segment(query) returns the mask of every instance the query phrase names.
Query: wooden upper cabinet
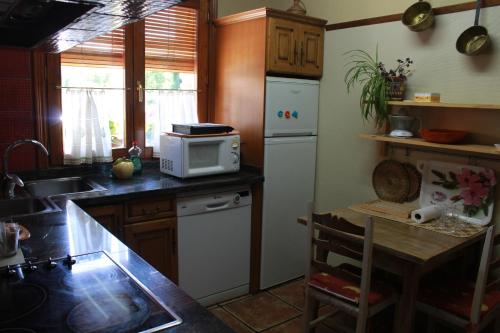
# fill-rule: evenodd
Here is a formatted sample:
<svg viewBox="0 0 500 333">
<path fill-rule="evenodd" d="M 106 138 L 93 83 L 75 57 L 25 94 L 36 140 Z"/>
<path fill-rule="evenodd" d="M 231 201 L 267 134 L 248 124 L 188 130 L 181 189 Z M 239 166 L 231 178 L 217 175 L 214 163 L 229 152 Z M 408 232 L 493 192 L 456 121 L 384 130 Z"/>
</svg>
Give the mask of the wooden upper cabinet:
<svg viewBox="0 0 500 333">
<path fill-rule="evenodd" d="M 307 17 L 296 17 L 298 16 L 280 12 L 278 17 L 272 16 L 268 17 L 267 30 L 267 72 L 279 74 L 283 74 L 312 77 L 318 77 L 322 76 L 323 64 L 324 40 L 324 29 L 325 21 Z M 271 11 L 269 15 L 278 15 L 276 11 Z M 283 15 L 289 15 L 288 19 Z"/>
<path fill-rule="evenodd" d="M 297 68 L 298 52 L 299 25 L 294 22 L 286 20 L 271 17 L 268 22 L 267 43 L 267 67 L 268 71 L 287 73 L 295 73 Z"/>
<path fill-rule="evenodd" d="M 265 71 L 269 74 L 283 74 L 289 76 L 317 78 L 321 77 L 323 68 L 324 32 L 327 21 L 322 19 L 307 16 L 292 14 L 285 11 L 265 7 L 220 18 L 215 21 L 217 44 L 217 48 L 238 53 L 239 51 L 244 52 L 244 56 L 251 57 L 246 59 L 239 57 L 240 66 L 250 65 L 255 62 L 252 58 L 259 57 L 265 57 L 266 63 Z M 231 43 L 231 38 L 238 38 L 243 41 L 247 41 L 251 37 L 240 33 L 245 32 L 255 32 L 258 25 L 265 24 L 266 34 L 265 45 L 255 44 L 245 44 L 245 48 L 237 48 L 237 43 Z M 263 45 L 266 54 L 258 53 Z M 253 30 L 244 29 L 244 27 L 252 26 Z M 228 65 L 220 64 L 229 70 Z M 230 66 L 236 66 L 232 62 Z"/>
<path fill-rule="evenodd" d="M 324 39 L 324 28 L 315 26 L 306 25 L 302 24 L 300 30 L 300 62 L 299 69 L 302 74 L 310 76 L 321 76 L 323 69 Z"/>
</svg>

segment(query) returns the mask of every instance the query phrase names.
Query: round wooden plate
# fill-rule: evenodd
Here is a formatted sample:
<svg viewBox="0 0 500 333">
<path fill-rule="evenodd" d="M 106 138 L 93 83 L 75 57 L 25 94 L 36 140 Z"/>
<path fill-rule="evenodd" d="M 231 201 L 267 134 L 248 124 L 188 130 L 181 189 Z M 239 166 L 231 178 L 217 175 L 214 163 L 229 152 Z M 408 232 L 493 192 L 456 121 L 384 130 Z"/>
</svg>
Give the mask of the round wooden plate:
<svg viewBox="0 0 500 333">
<path fill-rule="evenodd" d="M 388 201 L 401 203 L 406 201 L 410 191 L 410 177 L 408 171 L 402 163 L 394 160 L 386 160 L 379 163 L 376 167 L 372 175 L 372 181 L 373 187 L 378 197 L 383 200 Z"/>
<path fill-rule="evenodd" d="M 406 169 L 409 175 L 410 185 L 410 187 L 408 195 L 406 199 L 407 203 L 415 200 L 419 198 L 421 185 L 421 181 L 422 177 L 421 174 L 415 166 L 409 163 L 403 163 L 403 165 Z"/>
</svg>

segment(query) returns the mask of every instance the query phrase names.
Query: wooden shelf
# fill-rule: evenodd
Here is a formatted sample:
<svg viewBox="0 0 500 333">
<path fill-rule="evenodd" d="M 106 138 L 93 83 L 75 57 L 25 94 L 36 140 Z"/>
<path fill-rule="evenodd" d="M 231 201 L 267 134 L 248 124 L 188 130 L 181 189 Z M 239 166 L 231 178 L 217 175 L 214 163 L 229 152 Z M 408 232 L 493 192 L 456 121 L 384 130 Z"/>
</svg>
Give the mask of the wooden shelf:
<svg viewBox="0 0 500 333">
<path fill-rule="evenodd" d="M 360 137 L 363 139 L 380 142 L 424 148 L 431 150 L 439 150 L 459 153 L 469 155 L 488 155 L 496 158 L 500 158 L 500 150 L 497 150 L 494 146 L 471 144 L 441 144 L 428 142 L 420 138 L 397 138 L 384 135 L 361 134 Z"/>
<path fill-rule="evenodd" d="M 450 103 L 443 103 L 421 102 L 415 102 L 411 100 L 405 100 L 403 101 L 388 101 L 388 105 L 392 106 L 411 107 L 434 108 L 443 108 L 466 109 L 479 109 L 496 110 L 500 110 L 500 105 L 488 104 L 472 104 Z"/>
</svg>

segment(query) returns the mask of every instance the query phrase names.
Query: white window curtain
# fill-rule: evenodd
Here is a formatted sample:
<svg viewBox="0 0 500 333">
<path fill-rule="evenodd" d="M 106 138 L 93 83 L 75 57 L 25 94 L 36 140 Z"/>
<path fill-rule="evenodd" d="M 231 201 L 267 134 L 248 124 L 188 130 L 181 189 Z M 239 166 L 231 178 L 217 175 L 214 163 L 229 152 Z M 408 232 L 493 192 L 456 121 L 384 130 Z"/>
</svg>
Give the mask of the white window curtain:
<svg viewBox="0 0 500 333">
<path fill-rule="evenodd" d="M 113 96 L 113 92 L 101 90 L 62 88 L 62 95 L 63 138 L 64 150 L 64 164 L 90 164 L 94 162 L 112 162 L 111 135 L 109 125 L 109 120 L 107 107 L 112 107 L 112 103 L 120 96 Z M 123 97 L 123 91 L 117 90 L 114 93 Z M 101 110 L 97 109 L 98 104 Z"/>
<path fill-rule="evenodd" d="M 196 91 L 188 90 L 146 90 L 146 111 L 148 119 L 147 137 L 147 145 L 153 146 L 153 157 L 159 157 L 160 151 L 160 134 L 164 132 L 172 132 L 172 124 L 177 123 L 198 123 L 196 96 Z"/>
</svg>

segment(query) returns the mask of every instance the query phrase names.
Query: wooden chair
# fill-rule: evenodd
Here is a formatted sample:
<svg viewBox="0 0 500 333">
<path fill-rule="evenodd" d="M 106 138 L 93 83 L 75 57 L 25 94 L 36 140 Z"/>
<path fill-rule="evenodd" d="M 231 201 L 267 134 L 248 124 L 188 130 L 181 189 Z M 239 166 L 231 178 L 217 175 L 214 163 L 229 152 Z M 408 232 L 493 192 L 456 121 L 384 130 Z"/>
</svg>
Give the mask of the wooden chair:
<svg viewBox="0 0 500 333">
<path fill-rule="evenodd" d="M 495 257 L 495 247 L 500 246 L 500 234 L 495 235 L 495 226 L 491 226 L 487 230 L 475 283 L 470 283 L 463 281 L 438 281 L 427 286 L 422 286 L 417 305 L 418 310 L 427 314 L 429 319 L 428 332 L 435 332 L 435 321 L 445 323 L 471 333 L 479 332 L 484 328 L 496 320 L 495 332 L 500 333 L 500 256 Z"/>
<path fill-rule="evenodd" d="M 318 318 L 319 302 L 333 305 L 335 311 L 340 311 L 357 318 L 356 333 L 366 332 L 368 319 L 397 301 L 397 295 L 390 289 L 378 283 L 371 284 L 373 236 L 373 222 L 371 217 L 366 219 L 365 227 L 359 227 L 341 218 L 327 214 L 313 214 L 311 204 L 308 221 L 308 232 L 309 236 L 308 251 L 308 261 L 306 271 L 306 286 L 305 290 L 306 300 L 303 325 L 304 332 L 314 332 L 315 326 L 334 313 L 328 314 Z M 350 258 L 361 263 L 361 269 L 346 263 L 335 267 L 328 264 L 327 260 L 330 253 Z"/>
</svg>

